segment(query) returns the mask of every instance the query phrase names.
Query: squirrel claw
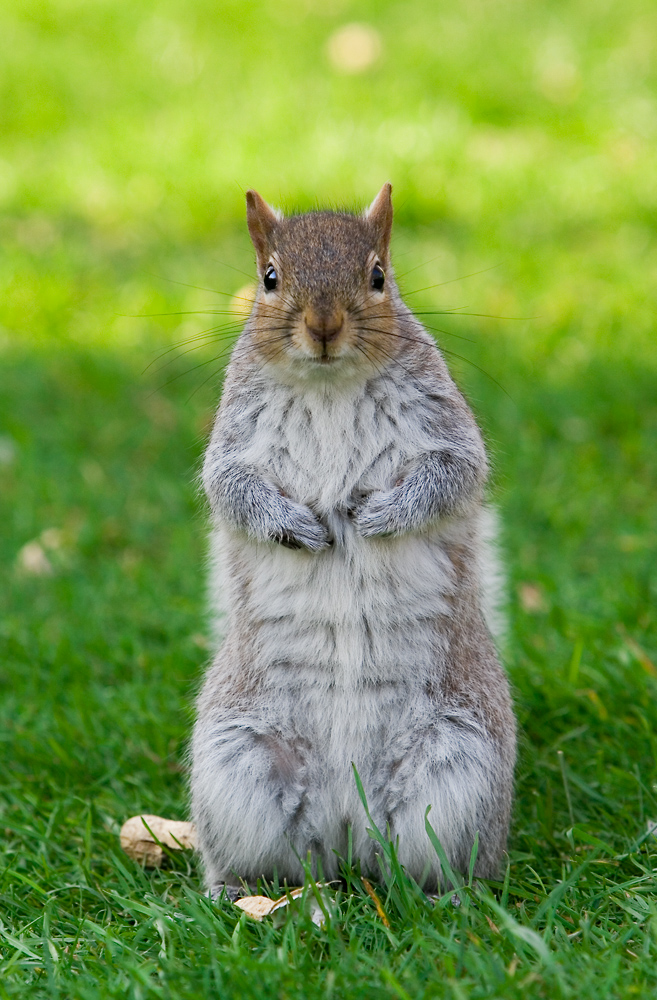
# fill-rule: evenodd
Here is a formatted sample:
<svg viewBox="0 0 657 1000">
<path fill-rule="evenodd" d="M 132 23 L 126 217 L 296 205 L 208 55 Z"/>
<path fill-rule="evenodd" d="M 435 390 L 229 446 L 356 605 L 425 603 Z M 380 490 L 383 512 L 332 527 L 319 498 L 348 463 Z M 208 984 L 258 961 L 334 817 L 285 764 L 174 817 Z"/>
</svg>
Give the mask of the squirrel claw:
<svg viewBox="0 0 657 1000">
<path fill-rule="evenodd" d="M 303 543 L 297 540 L 294 536 L 287 532 L 283 532 L 279 535 L 272 535 L 271 540 L 276 542 L 286 548 L 293 550 L 298 550 L 304 548 Z"/>
<path fill-rule="evenodd" d="M 270 540 L 290 550 L 298 550 L 305 549 L 313 553 L 317 553 L 331 546 L 334 542 L 327 535 L 326 529 L 319 522 L 315 525 L 298 525 L 293 528 L 283 529 L 270 535 Z"/>
<path fill-rule="evenodd" d="M 314 553 L 321 551 L 330 545 L 327 528 L 318 519 L 314 512 L 307 506 L 291 501 L 287 498 L 283 498 L 282 507 L 278 509 L 271 525 L 269 535 L 269 539 L 289 549 L 295 550 L 304 549 Z"/>
<path fill-rule="evenodd" d="M 325 539 L 321 539 L 307 535 L 301 537 L 291 532 L 287 531 L 279 534 L 271 535 L 270 539 L 285 548 L 298 551 L 304 549 L 314 553 L 322 551 L 333 544 L 331 540 Z"/>
<path fill-rule="evenodd" d="M 213 902 L 221 900 L 222 896 L 234 903 L 240 896 L 244 895 L 245 891 L 241 886 L 230 885 L 223 882 L 218 882 L 213 884 L 208 893 Z"/>
</svg>

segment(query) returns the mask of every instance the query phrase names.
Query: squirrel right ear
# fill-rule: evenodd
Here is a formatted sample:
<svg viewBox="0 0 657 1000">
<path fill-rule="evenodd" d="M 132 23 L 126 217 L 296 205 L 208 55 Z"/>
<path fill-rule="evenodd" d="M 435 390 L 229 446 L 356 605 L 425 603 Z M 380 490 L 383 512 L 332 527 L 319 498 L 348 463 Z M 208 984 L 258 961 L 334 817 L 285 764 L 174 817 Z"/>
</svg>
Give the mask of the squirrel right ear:
<svg viewBox="0 0 657 1000">
<path fill-rule="evenodd" d="M 377 242 L 377 249 L 382 258 L 387 255 L 389 247 L 393 216 L 393 211 L 391 197 L 392 185 L 388 181 L 381 189 L 374 200 L 365 213 L 365 217 L 375 231 Z"/>
<path fill-rule="evenodd" d="M 249 189 L 246 193 L 247 209 L 247 223 L 251 239 L 255 248 L 259 266 L 264 267 L 268 259 L 272 232 L 280 220 L 280 215 L 266 203 L 256 191 Z"/>
</svg>

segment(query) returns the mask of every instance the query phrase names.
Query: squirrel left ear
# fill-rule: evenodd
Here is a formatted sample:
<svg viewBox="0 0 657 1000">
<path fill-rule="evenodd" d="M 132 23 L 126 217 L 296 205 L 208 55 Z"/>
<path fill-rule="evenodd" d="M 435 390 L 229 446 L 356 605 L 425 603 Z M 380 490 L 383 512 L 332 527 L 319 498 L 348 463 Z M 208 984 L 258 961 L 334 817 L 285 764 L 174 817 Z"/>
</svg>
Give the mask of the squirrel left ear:
<svg viewBox="0 0 657 1000">
<path fill-rule="evenodd" d="M 254 190 L 248 190 L 246 194 L 247 208 L 247 223 L 251 239 L 255 247 L 259 266 L 264 267 L 269 257 L 271 237 L 280 219 L 280 215 L 266 203 L 262 197 Z"/>
<path fill-rule="evenodd" d="M 393 211 L 391 197 L 392 185 L 388 181 L 381 189 L 374 200 L 365 213 L 365 217 L 375 231 L 377 240 L 377 248 L 381 256 L 387 256 L 390 240 L 393 216 Z"/>
</svg>

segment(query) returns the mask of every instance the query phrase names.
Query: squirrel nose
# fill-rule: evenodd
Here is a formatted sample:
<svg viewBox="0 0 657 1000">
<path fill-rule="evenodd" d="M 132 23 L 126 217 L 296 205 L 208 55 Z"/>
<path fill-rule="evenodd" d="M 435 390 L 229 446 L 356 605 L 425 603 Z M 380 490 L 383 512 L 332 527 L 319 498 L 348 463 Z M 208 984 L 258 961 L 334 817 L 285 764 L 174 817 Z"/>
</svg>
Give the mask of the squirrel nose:
<svg viewBox="0 0 657 1000">
<path fill-rule="evenodd" d="M 325 345 L 335 340 L 341 332 L 344 322 L 344 315 L 341 311 L 337 311 L 331 314 L 319 314 L 311 309 L 307 309 L 304 316 L 305 324 L 312 339 Z"/>
</svg>

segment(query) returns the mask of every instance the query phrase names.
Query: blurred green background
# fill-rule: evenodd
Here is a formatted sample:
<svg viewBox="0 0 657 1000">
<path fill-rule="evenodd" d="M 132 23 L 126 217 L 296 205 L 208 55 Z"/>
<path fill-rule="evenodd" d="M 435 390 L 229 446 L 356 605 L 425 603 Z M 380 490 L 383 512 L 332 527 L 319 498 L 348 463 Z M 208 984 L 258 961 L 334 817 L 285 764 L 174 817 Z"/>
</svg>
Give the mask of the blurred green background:
<svg viewBox="0 0 657 1000">
<path fill-rule="evenodd" d="M 487 984 L 505 981 L 505 996 L 622 996 L 654 989 L 654 845 L 643 833 L 657 813 L 657 336 L 657 6 L 647 0 L 384 0 L 277 0 L 271 3 L 130 0 L 26 2 L 0 6 L 0 683 L 0 737 L 12 761 L 0 791 L 6 862 L 0 894 L 9 943 L 0 960 L 2 996 L 97 996 L 202 996 L 254 962 L 239 995 L 263 996 L 263 985 L 283 976 L 288 996 L 324 996 L 325 971 L 378 996 L 489 996 Z M 417 943 L 432 940 L 425 924 L 407 963 L 404 947 L 364 936 L 405 995 L 354 950 L 346 973 L 339 945 L 325 940 L 296 979 L 279 932 L 239 950 L 230 908 L 212 917 L 203 947 L 192 931 L 164 954 L 160 922 L 202 884 L 197 868 L 145 876 L 125 873 L 115 836 L 122 819 L 138 810 L 182 817 L 186 810 L 185 757 L 197 684 L 209 654 L 205 609 L 205 513 L 196 478 L 236 323 L 235 307 L 254 270 L 244 219 L 244 191 L 251 186 L 282 209 L 366 205 L 387 179 L 395 186 L 394 260 L 408 303 L 422 310 L 459 310 L 429 321 L 487 436 L 495 470 L 491 493 L 500 509 L 509 580 L 508 662 L 521 726 L 518 792 L 510 848 L 510 918 L 494 931 L 481 919 L 450 993 L 455 967 Z M 532 925 L 560 958 L 555 979 L 518 942 Z M 567 876 L 570 909 L 563 919 L 545 902 Z M 609 848 L 586 875 L 575 874 L 594 837 Z M 527 979 L 514 978 L 516 948 Z M 396 934 L 415 933 L 406 916 Z"/>
<path fill-rule="evenodd" d="M 654 147 L 657 125 L 655 93 L 657 14 L 650 0 L 601 0 L 405 3 L 287 0 L 274 3 L 216 2 L 27 2 L 2 9 L 0 204 L 2 208 L 2 321 L 7 339 L 67 338 L 79 344 L 134 342 L 144 329 L 115 315 L 140 311 L 154 299 L 177 296 L 149 272 L 224 290 L 234 285 L 234 274 L 219 267 L 212 255 L 249 271 L 252 257 L 243 224 L 243 191 L 253 185 L 275 205 L 299 208 L 330 204 L 362 206 L 388 178 L 394 182 L 399 244 L 414 266 L 436 258 L 425 272 L 434 283 L 494 265 L 496 271 L 449 292 L 441 303 L 484 306 L 487 313 L 538 317 L 530 329 L 516 325 L 510 334 L 557 371 L 585 364 L 594 351 L 626 355 L 650 351 L 656 284 L 654 226 L 657 191 Z"/>
</svg>

